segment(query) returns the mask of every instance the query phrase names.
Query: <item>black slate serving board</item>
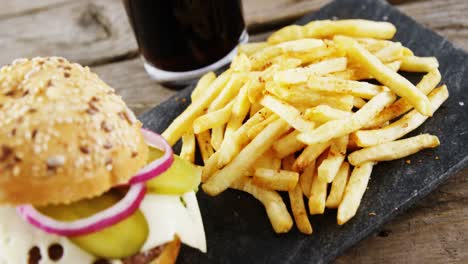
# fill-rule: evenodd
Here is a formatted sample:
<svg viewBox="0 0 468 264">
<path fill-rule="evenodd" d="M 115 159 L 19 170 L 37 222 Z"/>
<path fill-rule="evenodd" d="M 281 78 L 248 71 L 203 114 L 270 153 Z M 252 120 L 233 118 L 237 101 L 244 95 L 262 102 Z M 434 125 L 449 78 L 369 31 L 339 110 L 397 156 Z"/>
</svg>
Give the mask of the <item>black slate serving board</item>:
<svg viewBox="0 0 468 264">
<path fill-rule="evenodd" d="M 225 192 L 216 197 L 209 197 L 200 190 L 198 197 L 204 221 L 208 244 L 208 254 L 183 246 L 178 263 L 323 263 L 331 261 L 350 247 L 368 235 L 378 230 L 380 226 L 426 195 L 451 175 L 468 165 L 468 85 L 468 54 L 453 45 L 442 37 L 417 23 L 384 1 L 374 0 L 337 0 L 318 11 L 299 20 L 297 24 L 304 24 L 311 20 L 357 18 L 376 20 L 387 20 L 395 24 L 398 30 L 395 39 L 411 49 L 419 56 L 435 56 L 439 59 L 443 83 L 447 84 L 451 96 L 435 114 L 435 115 L 409 136 L 426 133 L 437 135 L 442 144 L 434 150 L 426 150 L 410 157 L 413 162 L 409 165 L 403 160 L 381 163 L 374 168 L 370 182 L 357 215 L 349 222 L 341 227 L 336 224 L 336 212 L 329 210 L 325 215 L 310 217 L 315 233 L 311 236 L 302 235 L 294 228 L 289 234 L 276 235 L 273 231 L 261 204 L 247 194 L 231 190 Z M 177 95 L 141 116 L 145 126 L 157 132 L 162 132 L 170 123 L 189 103 L 192 86 L 185 89 Z M 411 75 L 407 77 L 416 82 L 421 76 Z M 369 212 L 375 212 L 376 216 L 370 217 Z M 188 101 L 183 102 L 182 97 Z"/>
</svg>

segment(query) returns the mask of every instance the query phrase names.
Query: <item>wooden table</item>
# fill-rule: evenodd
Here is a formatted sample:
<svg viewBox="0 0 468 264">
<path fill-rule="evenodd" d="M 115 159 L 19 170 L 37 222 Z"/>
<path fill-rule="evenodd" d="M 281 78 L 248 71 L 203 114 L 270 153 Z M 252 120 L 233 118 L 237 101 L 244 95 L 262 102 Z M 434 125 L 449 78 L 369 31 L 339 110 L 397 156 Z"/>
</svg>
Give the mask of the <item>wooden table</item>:
<svg viewBox="0 0 468 264">
<path fill-rule="evenodd" d="M 176 93 L 159 85 L 148 78 L 138 57 L 137 46 L 128 23 L 121 0 L 88 0 L 84 1 L 62 0 L 44 0 L 40 1 L 18 0 L 0 0 L 0 65 L 6 64 L 18 57 L 25 57 L 59 55 L 89 66 L 118 91 L 133 110 L 139 114 L 160 103 Z M 452 177 L 435 191 L 405 213 L 384 226 L 381 231 L 361 242 L 337 259 L 336 263 L 468 263 L 468 168 Z M 446 37 L 457 45 L 468 51 L 468 0 L 430 0 L 408 1 L 391 1 L 401 10 L 426 26 Z M 244 0 L 245 17 L 252 39 L 260 39 L 266 37 L 265 33 L 287 24 L 304 14 L 317 10 L 330 0 Z"/>
</svg>

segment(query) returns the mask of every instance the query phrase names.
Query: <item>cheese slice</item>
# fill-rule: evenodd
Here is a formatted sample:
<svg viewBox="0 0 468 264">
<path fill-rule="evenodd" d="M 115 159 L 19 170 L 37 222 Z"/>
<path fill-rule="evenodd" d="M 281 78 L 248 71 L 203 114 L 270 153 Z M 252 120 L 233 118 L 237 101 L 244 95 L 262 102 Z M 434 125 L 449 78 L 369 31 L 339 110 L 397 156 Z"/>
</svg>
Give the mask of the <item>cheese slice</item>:
<svg viewBox="0 0 468 264">
<path fill-rule="evenodd" d="M 36 245 L 40 250 L 42 257 L 38 264 L 92 264 L 97 258 L 77 246 L 65 237 L 50 234 L 36 228 L 28 223 L 19 216 L 14 207 L 10 206 L 0 206 L 0 264 L 7 264 L 28 263 L 29 250 Z M 163 195 L 147 194 L 140 205 L 140 209 L 147 219 L 149 230 L 148 238 L 143 247 L 142 251 L 150 249 L 166 243 L 172 240 L 175 234 L 179 236 L 182 242 L 201 251 L 206 252 L 206 243 L 203 225 L 196 197 L 194 192 L 189 192 L 181 196 L 174 195 Z M 50 260 L 47 252 L 49 246 L 56 243 L 61 244 L 64 250 L 62 258 L 57 261 Z M 113 260 L 111 264 L 120 264 L 121 260 Z M 180 201 L 182 197 L 185 202 L 186 206 Z"/>
</svg>

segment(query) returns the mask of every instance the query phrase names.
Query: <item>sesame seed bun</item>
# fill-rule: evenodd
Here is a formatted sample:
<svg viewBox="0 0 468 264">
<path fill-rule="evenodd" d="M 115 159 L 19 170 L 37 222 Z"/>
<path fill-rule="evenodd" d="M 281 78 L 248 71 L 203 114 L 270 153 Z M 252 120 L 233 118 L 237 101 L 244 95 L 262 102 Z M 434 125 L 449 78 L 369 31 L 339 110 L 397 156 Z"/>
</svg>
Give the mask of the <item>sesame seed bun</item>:
<svg viewBox="0 0 468 264">
<path fill-rule="evenodd" d="M 95 74 L 85 67 L 58 57 L 47 58 L 21 59 L 0 69 L 0 203 L 42 205 L 67 203 L 99 195 L 116 185 L 125 182 L 146 164 L 148 150 L 140 131 L 141 124 L 118 95 Z"/>
</svg>

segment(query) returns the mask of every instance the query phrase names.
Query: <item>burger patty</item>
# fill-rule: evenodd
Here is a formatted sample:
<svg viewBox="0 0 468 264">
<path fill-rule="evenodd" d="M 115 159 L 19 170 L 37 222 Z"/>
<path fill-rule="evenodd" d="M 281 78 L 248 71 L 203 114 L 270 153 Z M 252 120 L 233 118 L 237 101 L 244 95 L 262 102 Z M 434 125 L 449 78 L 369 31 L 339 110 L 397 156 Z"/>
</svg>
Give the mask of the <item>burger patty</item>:
<svg viewBox="0 0 468 264">
<path fill-rule="evenodd" d="M 161 245 L 151 249 L 144 252 L 141 252 L 135 255 L 126 258 L 122 260 L 124 264 L 148 264 L 152 262 L 155 259 L 159 257 L 163 250 L 165 245 Z"/>
</svg>

